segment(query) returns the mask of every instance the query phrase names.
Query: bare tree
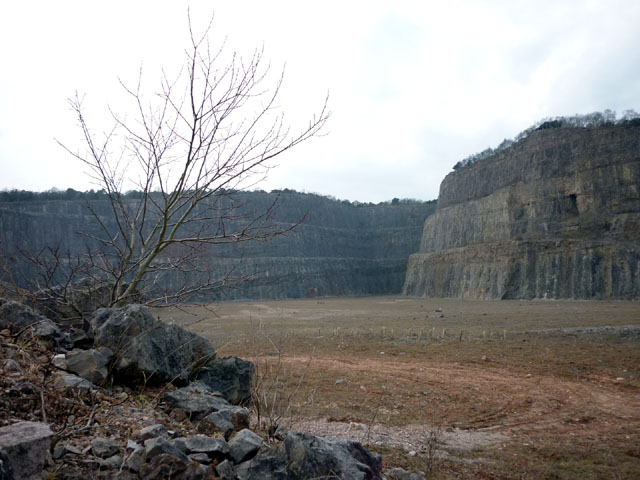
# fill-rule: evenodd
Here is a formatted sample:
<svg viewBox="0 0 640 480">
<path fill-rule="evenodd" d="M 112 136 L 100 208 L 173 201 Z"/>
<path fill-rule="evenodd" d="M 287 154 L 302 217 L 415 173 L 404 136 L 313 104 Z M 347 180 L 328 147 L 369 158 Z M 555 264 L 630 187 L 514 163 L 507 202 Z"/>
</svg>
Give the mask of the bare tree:
<svg viewBox="0 0 640 480">
<path fill-rule="evenodd" d="M 158 92 L 149 103 L 143 93 L 142 72 L 134 89 L 120 82 L 137 113 L 133 120 L 112 112 L 114 128 L 99 138 L 92 132 L 85 117 L 82 101 L 78 94 L 69 101 L 83 135 L 85 147 L 77 150 L 60 143 L 68 152 L 88 166 L 93 179 L 106 193 L 110 213 L 100 212 L 94 203 L 90 207 L 99 227 L 95 232 L 82 232 L 90 246 L 82 257 L 83 269 L 75 261 L 74 274 L 108 281 L 111 289 L 111 305 L 122 305 L 136 292 L 141 290 L 151 295 L 149 302 L 176 300 L 223 285 L 231 272 L 209 272 L 198 264 L 197 257 L 202 248 L 212 245 L 268 239 L 289 232 L 293 225 L 278 225 L 273 219 L 276 203 L 260 212 L 247 211 L 232 198 L 232 192 L 248 188 L 264 178 L 274 158 L 320 133 L 329 116 L 326 99 L 321 110 L 300 130 L 293 132 L 285 126 L 284 117 L 275 103 L 282 85 L 282 74 L 269 86 L 268 68 L 259 49 L 247 62 L 235 54 L 224 60 L 224 49 L 212 50 L 208 40 L 209 27 L 201 37 L 195 37 L 189 21 L 191 44 L 185 54 L 184 68 L 176 79 L 171 79 L 163 72 Z M 154 281 L 166 270 L 198 273 L 198 283 L 160 294 L 152 288 Z M 136 195 L 124 193 L 131 181 L 135 185 Z"/>
</svg>

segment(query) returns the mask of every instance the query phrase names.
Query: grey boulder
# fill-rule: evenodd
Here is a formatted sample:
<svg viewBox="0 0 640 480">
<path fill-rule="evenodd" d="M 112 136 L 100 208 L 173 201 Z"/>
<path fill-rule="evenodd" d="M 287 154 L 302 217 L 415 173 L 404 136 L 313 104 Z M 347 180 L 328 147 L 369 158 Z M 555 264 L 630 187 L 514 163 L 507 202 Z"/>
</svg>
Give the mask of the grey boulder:
<svg viewBox="0 0 640 480">
<path fill-rule="evenodd" d="M 175 447 L 186 454 L 196 454 L 203 453 L 207 455 L 211 461 L 215 461 L 220 462 L 226 458 L 230 451 L 230 446 L 223 440 L 217 438 L 204 436 L 198 436 L 194 437 L 182 437 L 174 439 L 172 442 Z"/>
<path fill-rule="evenodd" d="M 184 383 L 201 368 L 215 358 L 214 348 L 208 340 L 177 325 L 165 323 L 155 318 L 147 307 L 140 305 L 128 305 L 121 308 L 107 308 L 99 309 L 91 320 L 91 328 L 96 346 L 110 348 L 114 353 L 114 374 L 117 381 L 130 384 L 158 384 L 174 381 Z"/>
<path fill-rule="evenodd" d="M 251 400 L 253 378 L 255 371 L 255 367 L 253 363 L 236 357 L 224 357 L 226 358 L 216 359 L 208 363 L 197 375 L 195 379 L 199 382 L 206 385 L 211 391 L 219 391 L 231 404 L 240 404 Z"/>
<path fill-rule="evenodd" d="M 110 439 L 102 437 L 96 437 L 91 440 L 92 453 L 96 456 L 100 458 L 106 458 L 114 456 L 120 452 L 120 445 L 117 441 Z"/>
<path fill-rule="evenodd" d="M 248 410 L 243 407 L 229 405 L 229 408 L 222 408 L 216 412 L 210 413 L 199 422 L 198 427 L 198 432 L 209 434 L 218 432 L 222 433 L 227 440 L 233 432 L 248 428 L 250 425 L 250 415 Z"/>
<path fill-rule="evenodd" d="M 236 464 L 244 462 L 254 456 L 262 445 L 262 438 L 247 428 L 236 433 L 229 442 L 230 455 Z"/>
<path fill-rule="evenodd" d="M 153 458 L 150 463 L 143 465 L 139 472 L 139 477 L 143 480 L 213 480 L 217 478 L 210 467 L 190 460 L 178 458 L 169 454 L 162 454 Z"/>
<path fill-rule="evenodd" d="M 63 337 L 60 329 L 55 323 L 32 310 L 31 308 L 19 302 L 13 301 L 6 301 L 0 305 L 0 329 L 9 329 L 14 334 L 25 333 L 29 333 L 45 343 L 52 348 L 58 347 Z"/>
<path fill-rule="evenodd" d="M 328 437 L 320 437 L 308 434 L 289 433 L 283 443 L 273 448 L 262 448 L 249 464 L 248 473 L 248 478 L 253 478 L 287 480 L 302 480 L 312 478 L 347 478 L 353 480 L 379 480 L 383 478 L 381 472 L 382 461 L 379 455 L 371 453 L 358 442 L 346 441 Z"/>
<path fill-rule="evenodd" d="M 205 389 L 201 389 L 196 385 L 192 384 L 187 387 L 168 392 L 163 396 L 163 400 L 171 409 L 180 409 L 193 421 L 200 420 L 211 412 L 216 412 L 220 410 L 227 409 L 231 407 L 228 401 L 217 394 L 209 392 Z"/>
<path fill-rule="evenodd" d="M 47 424 L 38 422 L 21 422 L 0 428 L 0 478 L 5 479 L 40 480 L 46 457 L 53 434 Z"/>
<path fill-rule="evenodd" d="M 215 467 L 216 472 L 219 477 L 223 480 L 236 480 L 236 472 L 234 467 L 232 463 L 228 460 L 224 460 Z"/>
<path fill-rule="evenodd" d="M 106 381 L 109 373 L 109 364 L 113 356 L 113 351 L 105 347 L 87 350 L 74 349 L 66 354 L 66 369 L 83 378 L 95 384 L 100 385 Z"/>
<path fill-rule="evenodd" d="M 159 455 L 168 454 L 184 461 L 189 461 L 189 460 L 185 453 L 176 448 L 173 443 L 166 439 L 161 437 L 145 440 L 144 445 L 144 452 L 143 459 L 148 462 L 151 459 Z"/>
</svg>

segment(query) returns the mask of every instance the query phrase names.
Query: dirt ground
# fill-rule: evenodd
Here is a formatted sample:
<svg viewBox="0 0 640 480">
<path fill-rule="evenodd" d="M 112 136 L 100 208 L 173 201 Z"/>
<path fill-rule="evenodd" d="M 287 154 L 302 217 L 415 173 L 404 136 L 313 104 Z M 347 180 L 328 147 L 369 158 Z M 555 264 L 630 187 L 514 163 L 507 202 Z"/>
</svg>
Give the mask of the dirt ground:
<svg viewBox="0 0 640 480">
<path fill-rule="evenodd" d="M 158 310 L 161 319 L 182 324 L 214 341 L 220 356 L 235 355 L 253 360 L 257 364 L 255 419 L 266 428 L 274 422 L 295 429 L 357 440 L 384 455 L 385 467 L 402 466 L 432 478 L 535 479 L 640 478 L 640 306 L 637 302 L 563 301 L 469 301 L 446 299 L 421 299 L 391 296 L 383 297 L 306 299 L 302 300 L 222 303 L 210 306 Z"/>
</svg>

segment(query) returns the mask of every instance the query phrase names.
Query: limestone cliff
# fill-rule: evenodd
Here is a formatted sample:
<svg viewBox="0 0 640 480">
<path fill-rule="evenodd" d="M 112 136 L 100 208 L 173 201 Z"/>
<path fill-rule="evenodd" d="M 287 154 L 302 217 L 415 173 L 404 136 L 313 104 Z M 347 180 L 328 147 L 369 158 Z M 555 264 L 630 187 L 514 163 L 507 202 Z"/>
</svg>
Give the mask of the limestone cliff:
<svg viewBox="0 0 640 480">
<path fill-rule="evenodd" d="M 272 220 L 283 228 L 303 220 L 292 233 L 264 242 L 251 242 L 216 246 L 203 252 L 200 260 L 207 271 L 219 276 L 250 277 L 244 281 L 228 284 L 224 289 L 199 300 L 227 299 L 295 298 L 309 296 L 385 294 L 401 292 L 409 254 L 417 250 L 425 218 L 435 210 L 435 202 L 408 202 L 396 204 L 351 204 L 316 195 L 287 191 L 279 194 L 279 205 Z M 87 239 L 76 234 L 80 232 L 99 234 L 99 227 L 85 205 L 86 198 L 74 200 L 44 200 L 0 202 L 0 255 L 10 259 L 10 267 L 17 279 L 25 279 L 34 276 L 34 266 L 25 261 L 19 250 L 35 253 L 46 247 L 60 247 L 60 253 L 83 254 Z M 277 197 L 275 193 L 251 192 L 235 194 L 234 199 L 247 212 L 260 212 L 269 208 Z M 188 278 L 179 272 L 168 272 L 156 281 L 164 288 L 178 289 L 198 278 Z M 105 222 L 110 222 L 108 202 L 99 199 L 90 201 Z M 238 225 L 226 224 L 230 228 L 242 228 Z"/>
<path fill-rule="evenodd" d="M 419 252 L 411 256 L 403 290 L 405 294 L 465 298 L 515 298 L 640 299 L 640 126 L 633 124 L 612 125 L 589 128 L 568 127 L 538 130 L 504 150 L 450 173 L 441 184 L 436 213 L 426 220 Z"/>
</svg>

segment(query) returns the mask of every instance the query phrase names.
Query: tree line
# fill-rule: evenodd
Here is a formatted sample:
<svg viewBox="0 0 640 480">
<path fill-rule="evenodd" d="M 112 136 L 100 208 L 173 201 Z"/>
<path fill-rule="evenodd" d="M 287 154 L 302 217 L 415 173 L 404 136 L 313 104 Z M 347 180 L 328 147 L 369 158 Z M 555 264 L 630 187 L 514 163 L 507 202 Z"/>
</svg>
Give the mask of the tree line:
<svg viewBox="0 0 640 480">
<path fill-rule="evenodd" d="M 71 200 L 80 200 L 84 201 L 91 200 L 108 200 L 108 194 L 103 190 L 96 190 L 92 189 L 84 191 L 79 191 L 72 188 L 62 189 L 53 188 L 48 190 L 40 192 L 21 189 L 8 189 L 0 190 L 0 202 L 4 203 L 17 202 Z M 404 205 L 417 205 L 427 203 L 433 203 L 437 200 L 431 200 L 425 201 L 417 199 L 405 198 L 393 198 L 392 200 L 382 201 L 377 203 L 345 200 L 341 200 L 333 196 L 307 192 L 300 192 L 293 189 L 283 188 L 285 189 L 274 189 L 269 192 L 262 190 L 257 190 L 246 192 L 242 192 L 244 195 L 253 193 L 260 194 L 271 194 L 275 195 L 282 194 L 309 195 L 340 203 L 344 205 L 356 207 L 369 207 L 387 205 L 395 206 Z M 122 194 L 124 199 L 140 199 L 145 193 L 139 190 L 131 190 Z M 229 190 L 228 194 L 235 193 Z"/>
<path fill-rule="evenodd" d="M 640 114 L 631 109 L 624 111 L 619 118 L 615 111 L 607 109 L 602 112 L 595 112 L 587 114 L 578 114 L 570 116 L 547 117 L 535 123 L 535 124 L 521 132 L 512 139 L 505 139 L 495 148 L 488 148 L 482 151 L 469 156 L 456 163 L 453 168 L 455 170 L 475 163 L 478 161 L 493 155 L 510 147 L 514 144 L 526 138 L 535 131 L 559 128 L 593 128 L 597 127 L 618 125 L 627 126 L 640 126 Z"/>
</svg>

